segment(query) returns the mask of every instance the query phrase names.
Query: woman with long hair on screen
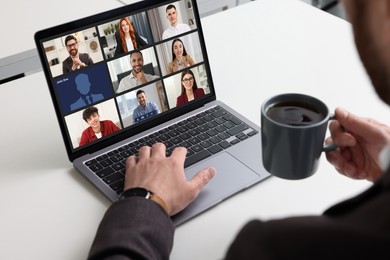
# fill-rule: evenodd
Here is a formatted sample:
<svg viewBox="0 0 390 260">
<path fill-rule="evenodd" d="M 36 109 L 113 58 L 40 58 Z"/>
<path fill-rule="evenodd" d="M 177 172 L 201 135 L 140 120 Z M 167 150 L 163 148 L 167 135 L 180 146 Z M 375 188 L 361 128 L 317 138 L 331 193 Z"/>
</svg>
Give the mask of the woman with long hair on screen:
<svg viewBox="0 0 390 260">
<path fill-rule="evenodd" d="M 181 94 L 178 98 L 177 96 L 177 101 L 176 106 L 179 106 L 193 100 L 197 98 L 205 95 L 203 88 L 198 88 L 193 72 L 189 69 L 186 70 L 181 73 Z"/>
<path fill-rule="evenodd" d="M 185 47 L 183 43 L 180 39 L 174 39 L 172 43 L 172 61 L 168 64 L 167 71 L 168 74 L 190 66 L 195 64 L 195 62 L 193 58 L 188 54 L 187 53 Z"/>
<path fill-rule="evenodd" d="M 127 17 L 120 19 L 119 24 L 119 29 L 115 34 L 117 45 L 115 53 L 115 56 L 120 54 L 124 54 L 132 50 L 140 48 L 147 45 L 147 44 L 144 39 L 142 39 L 134 29 L 130 21 Z"/>
</svg>

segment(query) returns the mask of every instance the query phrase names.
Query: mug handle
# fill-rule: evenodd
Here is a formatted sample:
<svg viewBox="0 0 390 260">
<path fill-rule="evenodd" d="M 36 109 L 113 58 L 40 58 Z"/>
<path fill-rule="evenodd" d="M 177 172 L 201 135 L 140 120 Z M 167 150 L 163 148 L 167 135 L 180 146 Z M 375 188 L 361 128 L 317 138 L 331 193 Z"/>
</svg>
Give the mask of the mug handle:
<svg viewBox="0 0 390 260">
<path fill-rule="evenodd" d="M 336 150 L 339 147 L 336 144 L 332 143 L 324 146 L 322 151 L 326 153 Z M 337 117 L 333 114 L 330 115 L 328 120 L 330 121 L 331 120 L 335 120 L 336 118 Z"/>
</svg>

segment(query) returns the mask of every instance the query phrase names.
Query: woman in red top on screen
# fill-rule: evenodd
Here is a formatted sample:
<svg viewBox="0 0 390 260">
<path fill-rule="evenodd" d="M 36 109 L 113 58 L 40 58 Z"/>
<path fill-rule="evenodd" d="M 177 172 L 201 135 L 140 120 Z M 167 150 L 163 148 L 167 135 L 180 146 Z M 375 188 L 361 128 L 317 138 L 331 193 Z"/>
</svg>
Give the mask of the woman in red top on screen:
<svg viewBox="0 0 390 260">
<path fill-rule="evenodd" d="M 119 24 L 119 29 L 115 34 L 117 45 L 115 52 L 115 56 L 129 52 L 135 49 L 137 49 L 147 45 L 146 41 L 141 37 L 139 35 L 134 29 L 130 21 L 127 17 L 120 19 Z"/>
<path fill-rule="evenodd" d="M 93 107 L 89 107 L 83 111 L 83 118 L 87 123 L 90 126 L 84 130 L 81 137 L 80 141 L 79 146 L 81 146 L 94 141 L 98 140 L 98 139 L 109 135 L 115 132 L 120 130 L 120 128 L 114 124 L 111 120 L 104 120 L 100 121 L 100 117 L 98 113 L 98 108 L 91 106 Z"/>
<path fill-rule="evenodd" d="M 203 88 L 198 88 L 193 72 L 189 69 L 184 71 L 183 71 L 181 75 L 181 94 L 178 98 L 177 96 L 177 101 L 176 106 L 179 106 L 195 99 L 205 95 Z"/>
</svg>

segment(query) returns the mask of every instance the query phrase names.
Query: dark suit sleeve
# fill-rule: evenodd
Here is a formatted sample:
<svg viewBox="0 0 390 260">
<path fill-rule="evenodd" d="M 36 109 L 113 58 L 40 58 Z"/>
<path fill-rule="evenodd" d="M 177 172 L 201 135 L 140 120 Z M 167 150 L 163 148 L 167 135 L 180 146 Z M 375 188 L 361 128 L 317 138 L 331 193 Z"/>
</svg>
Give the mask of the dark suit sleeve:
<svg viewBox="0 0 390 260">
<path fill-rule="evenodd" d="M 100 224 L 89 254 L 89 259 L 168 259 L 173 245 L 174 226 L 171 220 L 162 207 L 153 201 L 142 198 L 134 197 L 115 202 L 110 208 L 109 208 Z"/>
<path fill-rule="evenodd" d="M 72 62 L 68 60 L 71 60 L 71 58 L 69 57 L 63 61 L 62 66 L 63 74 L 67 73 L 71 71 Z"/>
<path fill-rule="evenodd" d="M 88 53 L 82 53 L 84 54 L 80 54 L 80 60 L 88 66 L 93 65 L 94 63 L 92 59 L 89 55 Z"/>
<path fill-rule="evenodd" d="M 120 36 L 119 31 L 117 31 L 116 30 L 115 35 L 116 45 L 117 43 L 114 56 L 116 56 L 124 53 Z"/>
<path fill-rule="evenodd" d="M 389 239 L 388 230 L 380 232 L 365 227 L 363 222 L 359 228 L 352 223 L 338 221 L 334 219 L 321 216 L 314 216 L 312 217 L 301 217 L 265 222 L 257 220 L 249 222 L 240 232 L 230 247 L 225 259 L 227 260 L 238 259 L 259 259 L 266 260 L 270 259 L 274 260 L 283 259 L 314 259 L 319 260 L 324 259 L 385 259 L 389 256 L 387 250 Z"/>
<path fill-rule="evenodd" d="M 390 242 L 390 185 L 382 181 L 360 195 L 337 205 L 326 211 L 324 215 L 318 216 L 294 217 L 264 222 L 257 220 L 249 222 L 239 233 L 231 245 L 226 256 L 226 260 L 237 259 L 317 259 L 389 259 L 388 246 Z"/>
</svg>

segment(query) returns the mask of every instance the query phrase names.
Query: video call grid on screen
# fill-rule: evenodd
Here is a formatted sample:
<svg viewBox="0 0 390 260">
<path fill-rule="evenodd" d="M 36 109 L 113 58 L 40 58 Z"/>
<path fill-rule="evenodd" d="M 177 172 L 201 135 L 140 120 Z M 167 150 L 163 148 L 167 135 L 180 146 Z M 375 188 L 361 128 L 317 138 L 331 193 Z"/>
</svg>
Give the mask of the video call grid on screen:
<svg viewBox="0 0 390 260">
<path fill-rule="evenodd" d="M 50 70 L 52 83 L 62 116 L 66 124 L 68 139 L 74 150 L 91 145 L 132 126 L 146 121 L 177 106 L 177 99 L 182 93 L 182 72 L 191 70 L 195 83 L 206 95 L 210 92 L 208 80 L 204 64 L 204 59 L 198 33 L 197 22 L 194 18 L 191 0 L 171 1 L 176 9 L 178 23 L 187 24 L 189 28 L 177 35 L 163 39 L 163 33 L 169 26 L 166 9 L 168 4 L 157 6 L 151 9 L 129 14 L 125 16 L 117 17 L 74 31 L 63 33 L 41 42 L 47 61 L 46 65 Z M 128 18 L 132 25 L 140 43 L 133 51 L 141 51 L 143 59 L 143 72 L 148 75 L 149 81 L 143 84 L 131 85 L 129 78 L 132 71 L 130 56 L 131 51 L 118 51 L 120 38 L 119 34 L 120 28 L 119 22 L 123 18 Z M 96 107 L 101 121 L 111 121 L 115 126 L 113 132 L 94 141 L 81 145 L 82 134 L 89 126 L 83 118 L 83 112 L 89 107 Z M 168 64 L 173 61 L 172 46 L 174 41 L 185 48 L 188 57 L 190 56 L 193 62 L 176 71 L 168 71 Z M 65 63 L 71 59 L 65 40 L 70 35 L 74 36 L 76 40 L 67 43 L 77 43 L 79 58 L 86 66 L 81 66 L 75 70 L 68 69 L 72 62 Z M 137 93 L 140 89 L 144 92 L 147 102 L 153 103 L 156 110 L 136 118 L 132 117 L 138 105 Z M 125 84 L 119 88 L 123 79 Z"/>
</svg>

